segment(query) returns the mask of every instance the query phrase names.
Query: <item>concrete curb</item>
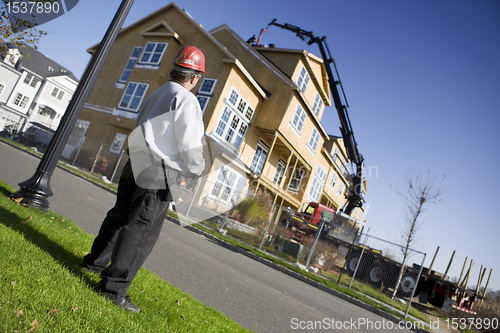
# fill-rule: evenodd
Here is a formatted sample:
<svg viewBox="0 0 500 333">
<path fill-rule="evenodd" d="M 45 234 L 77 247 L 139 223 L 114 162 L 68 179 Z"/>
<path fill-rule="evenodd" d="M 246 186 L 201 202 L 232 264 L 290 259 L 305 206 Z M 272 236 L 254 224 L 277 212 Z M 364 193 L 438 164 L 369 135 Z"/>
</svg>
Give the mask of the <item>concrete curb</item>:
<svg viewBox="0 0 500 333">
<path fill-rule="evenodd" d="M 294 271 L 279 265 L 267 259 L 261 257 L 244 249 L 224 241 L 204 231 L 187 224 L 183 225 L 179 220 L 167 215 L 167 220 L 168 220 L 191 231 L 199 234 L 209 239 L 219 245 L 244 255 L 252 259 L 262 263 L 270 267 L 306 283 L 323 291 L 342 299 L 369 311 L 397 324 L 401 322 L 405 323 L 409 322 L 366 303 L 322 284 Z M 412 331 L 420 333 L 429 333 L 429 331 L 423 329 L 415 328 Z"/>
<path fill-rule="evenodd" d="M 322 284 L 294 271 L 279 265 L 267 259 L 263 258 L 244 249 L 224 241 L 212 235 L 190 225 L 182 225 L 180 221 L 172 217 L 167 215 L 166 219 L 193 232 L 197 233 L 209 239 L 218 245 L 239 253 L 279 271 L 306 283 L 314 287 L 351 303 L 371 312 L 397 324 L 401 322 L 407 323 L 407 321 L 386 312 L 374 306 L 370 305 L 350 296 Z M 57 167 L 91 183 L 111 193 L 116 194 L 116 190 L 111 189 L 99 183 L 85 177 L 63 166 L 57 165 Z M 8 145 L 33 156 L 41 160 L 41 157 L 30 151 L 21 148 L 7 141 L 1 140 L 0 141 Z M 420 333 L 429 333 L 429 331 L 423 329 L 413 328 L 412 331 Z"/>
<path fill-rule="evenodd" d="M 67 172 L 71 173 L 71 174 L 87 181 L 111 193 L 116 194 L 116 190 L 111 189 L 95 181 L 77 173 L 65 167 L 58 164 L 57 163 L 56 167 Z M 28 154 L 39 159 L 41 159 L 42 158 L 33 152 L 25 149 L 23 149 L 9 142 L 4 140 L 0 140 L 0 142 L 4 143 L 12 147 Z"/>
</svg>

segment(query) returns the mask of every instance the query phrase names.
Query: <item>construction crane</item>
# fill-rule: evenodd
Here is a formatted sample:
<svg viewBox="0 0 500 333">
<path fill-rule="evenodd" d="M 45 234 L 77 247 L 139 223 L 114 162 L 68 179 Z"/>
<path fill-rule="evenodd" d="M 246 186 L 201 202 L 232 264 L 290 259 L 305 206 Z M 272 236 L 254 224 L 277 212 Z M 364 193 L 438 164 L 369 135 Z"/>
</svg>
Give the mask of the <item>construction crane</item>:
<svg viewBox="0 0 500 333">
<path fill-rule="evenodd" d="M 334 60 L 331 56 L 325 36 L 321 37 L 315 36 L 312 31 L 307 31 L 295 26 L 288 24 L 280 24 L 274 19 L 269 25 L 277 26 L 283 29 L 296 33 L 296 36 L 307 42 L 308 45 L 316 43 L 320 50 L 321 55 L 325 65 L 329 81 L 330 89 L 333 99 L 341 124 L 340 129 L 346 150 L 350 161 L 356 165 L 356 172 L 353 176 L 353 185 L 352 189 L 348 195 L 347 201 L 343 208 L 345 214 L 350 215 L 354 208 L 358 207 L 362 207 L 363 201 L 363 174 L 364 168 L 363 161 L 363 157 L 359 152 L 350 121 L 347 109 L 348 105 L 347 101 Z M 335 68 L 336 78 L 334 77 L 331 64 Z"/>
</svg>

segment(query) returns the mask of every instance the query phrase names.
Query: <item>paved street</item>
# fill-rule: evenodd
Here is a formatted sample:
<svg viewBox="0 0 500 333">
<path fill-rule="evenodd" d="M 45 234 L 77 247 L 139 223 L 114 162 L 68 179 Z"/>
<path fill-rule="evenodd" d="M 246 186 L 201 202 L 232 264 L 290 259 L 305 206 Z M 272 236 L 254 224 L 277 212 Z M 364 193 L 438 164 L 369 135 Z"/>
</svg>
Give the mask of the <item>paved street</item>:
<svg viewBox="0 0 500 333">
<path fill-rule="evenodd" d="M 308 321 L 320 321 L 324 332 L 331 329 L 332 319 L 337 323 L 338 331 L 361 332 L 387 332 L 387 321 L 381 317 L 311 286 L 242 255 L 217 245 L 204 237 L 172 223 L 166 222 L 156 246 L 145 266 L 156 274 L 202 302 L 222 312 L 240 324 L 256 332 L 275 332 L 314 331 L 306 328 Z M 57 167 L 51 179 L 51 186 L 54 196 L 49 199 L 51 210 L 70 219 L 87 232 L 95 235 L 106 212 L 114 204 L 114 195 Z M 0 141 L 0 178 L 18 190 L 18 183 L 27 179 L 33 174 L 39 162 L 37 158 L 11 147 Z M 372 329 L 367 329 L 367 325 L 360 325 L 358 318 L 372 323 Z M 340 326 L 339 321 L 346 322 Z"/>
</svg>

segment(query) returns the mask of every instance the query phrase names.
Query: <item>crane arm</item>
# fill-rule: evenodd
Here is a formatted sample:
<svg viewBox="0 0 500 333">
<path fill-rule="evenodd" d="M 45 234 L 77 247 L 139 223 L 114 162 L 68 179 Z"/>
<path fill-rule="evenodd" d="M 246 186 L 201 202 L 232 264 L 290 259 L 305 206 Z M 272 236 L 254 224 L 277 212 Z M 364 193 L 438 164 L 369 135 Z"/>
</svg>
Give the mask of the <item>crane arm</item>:
<svg viewBox="0 0 500 333">
<path fill-rule="evenodd" d="M 347 109 L 348 105 L 347 101 L 334 60 L 331 56 L 325 36 L 321 37 L 316 37 L 312 31 L 306 31 L 294 25 L 277 23 L 275 18 L 269 25 L 273 25 L 296 33 L 296 36 L 307 42 L 310 45 L 316 43 L 320 50 L 321 55 L 325 65 L 329 81 L 330 89 L 336 110 L 338 114 L 341 126 L 340 129 L 343 139 L 350 161 L 356 165 L 356 173 L 353 178 L 353 189 L 349 196 L 343 211 L 349 215 L 355 207 L 361 207 L 363 200 L 363 186 L 362 182 L 363 178 L 363 156 L 359 153 L 349 117 Z M 333 73 L 331 64 L 333 64 L 337 79 L 335 77 Z"/>
</svg>

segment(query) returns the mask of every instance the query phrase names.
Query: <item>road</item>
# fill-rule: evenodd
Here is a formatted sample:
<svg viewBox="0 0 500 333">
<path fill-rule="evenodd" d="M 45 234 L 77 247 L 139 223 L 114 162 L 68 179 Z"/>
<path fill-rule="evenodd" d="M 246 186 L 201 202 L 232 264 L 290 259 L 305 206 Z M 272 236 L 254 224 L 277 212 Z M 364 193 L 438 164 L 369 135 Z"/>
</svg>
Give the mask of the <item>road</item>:
<svg viewBox="0 0 500 333">
<path fill-rule="evenodd" d="M 204 237 L 172 223 L 166 222 L 154 251 L 145 263 L 145 267 L 164 279 L 205 304 L 225 314 L 243 326 L 256 332 L 313 332 L 314 325 L 324 331 L 337 327 L 336 331 L 355 332 L 386 332 L 392 325 L 396 329 L 397 324 L 388 321 L 379 316 L 309 285 L 240 254 L 215 244 Z M 51 188 L 54 194 L 49 200 L 51 210 L 70 219 L 87 232 L 95 235 L 108 209 L 114 205 L 115 195 L 57 167 L 51 179 Z M 19 190 L 18 183 L 32 177 L 40 160 L 0 141 L 0 179 Z"/>
</svg>

